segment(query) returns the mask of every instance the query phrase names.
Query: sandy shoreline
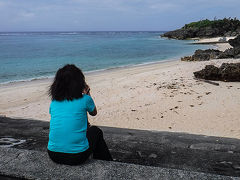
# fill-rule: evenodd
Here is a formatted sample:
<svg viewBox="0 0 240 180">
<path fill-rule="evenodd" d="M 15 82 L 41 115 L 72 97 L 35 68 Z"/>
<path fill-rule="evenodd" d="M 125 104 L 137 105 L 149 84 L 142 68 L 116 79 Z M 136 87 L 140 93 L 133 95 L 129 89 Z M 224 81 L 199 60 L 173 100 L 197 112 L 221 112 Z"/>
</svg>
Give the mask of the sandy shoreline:
<svg viewBox="0 0 240 180">
<path fill-rule="evenodd" d="M 216 86 L 200 81 L 193 79 L 193 72 L 202 69 L 207 64 L 211 64 L 220 66 L 222 62 L 240 62 L 240 59 L 230 59 L 228 60 L 214 60 L 202 62 L 187 62 L 175 61 L 137 66 L 135 67 L 121 68 L 113 70 L 87 74 L 86 79 L 91 88 L 93 97 L 96 103 L 99 114 L 95 117 L 90 117 L 90 123 L 97 125 L 139 129 L 146 129 L 163 131 L 184 132 L 188 133 L 240 138 L 240 100 L 240 83 L 236 82 L 219 82 L 220 86 Z M 52 79 L 47 79 L 28 82 L 23 82 L 0 85 L 0 116 L 17 117 L 35 119 L 49 121 L 50 117 L 48 111 L 50 100 L 47 94 L 48 87 L 51 83 Z M 228 48 L 226 44 L 221 44 L 222 48 Z"/>
</svg>

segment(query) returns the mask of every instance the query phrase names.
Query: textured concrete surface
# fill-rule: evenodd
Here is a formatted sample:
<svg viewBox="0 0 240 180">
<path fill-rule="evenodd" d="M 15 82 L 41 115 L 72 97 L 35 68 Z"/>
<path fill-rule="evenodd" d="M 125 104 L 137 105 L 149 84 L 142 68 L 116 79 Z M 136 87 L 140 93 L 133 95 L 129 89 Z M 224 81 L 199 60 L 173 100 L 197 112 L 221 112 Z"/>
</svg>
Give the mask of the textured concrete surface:
<svg viewBox="0 0 240 180">
<path fill-rule="evenodd" d="M 166 168 L 176 169 L 188 171 L 201 172 L 237 177 L 240 179 L 240 140 L 228 138 L 212 137 L 200 135 L 195 135 L 183 133 L 162 132 L 137 130 L 115 128 L 105 127 L 101 127 L 104 132 L 104 136 L 115 161 L 116 162 L 120 162 L 148 166 Z M 13 119 L 4 117 L 0 117 L 0 127 L 2 127 L 0 133 L 0 147 L 13 147 L 19 149 L 25 149 L 45 152 L 48 139 L 49 123 L 35 120 Z"/>
<path fill-rule="evenodd" d="M 23 150 L 12 148 L 0 148 L 0 173 L 3 175 L 9 175 L 15 177 L 30 179 L 139 179 L 174 179 L 185 179 L 183 180 L 191 179 L 201 179 L 205 180 L 212 179 L 220 180 L 225 179 L 232 179 L 237 180 L 238 178 L 234 177 L 230 177 L 218 175 L 195 172 L 166 168 L 146 166 L 116 162 L 112 162 L 96 160 L 90 160 L 86 163 L 82 165 L 78 166 L 73 166 L 61 165 L 53 163 L 48 157 L 46 152 Z"/>
</svg>

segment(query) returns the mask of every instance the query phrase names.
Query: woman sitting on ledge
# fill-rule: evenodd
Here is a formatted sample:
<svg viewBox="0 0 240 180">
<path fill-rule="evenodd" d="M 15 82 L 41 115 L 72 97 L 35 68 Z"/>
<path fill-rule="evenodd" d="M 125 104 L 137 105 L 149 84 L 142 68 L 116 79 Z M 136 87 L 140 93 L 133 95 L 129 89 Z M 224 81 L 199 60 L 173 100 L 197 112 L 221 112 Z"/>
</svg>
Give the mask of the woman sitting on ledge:
<svg viewBox="0 0 240 180">
<path fill-rule="evenodd" d="M 89 157 L 92 152 L 93 154 L 93 158 L 103 160 L 113 160 L 107 146 L 103 138 L 103 132 L 97 126 L 91 126 L 88 122 L 87 112 L 94 117 L 97 113 L 97 110 L 93 100 L 90 94 L 90 89 L 86 83 L 85 78 L 81 70 L 74 65 L 66 65 L 57 71 L 54 81 L 49 90 L 49 93 L 52 99 L 49 112 L 50 111 L 51 116 L 48 149 L 49 156 L 54 162 L 62 164 L 75 165 L 85 162 Z"/>
</svg>

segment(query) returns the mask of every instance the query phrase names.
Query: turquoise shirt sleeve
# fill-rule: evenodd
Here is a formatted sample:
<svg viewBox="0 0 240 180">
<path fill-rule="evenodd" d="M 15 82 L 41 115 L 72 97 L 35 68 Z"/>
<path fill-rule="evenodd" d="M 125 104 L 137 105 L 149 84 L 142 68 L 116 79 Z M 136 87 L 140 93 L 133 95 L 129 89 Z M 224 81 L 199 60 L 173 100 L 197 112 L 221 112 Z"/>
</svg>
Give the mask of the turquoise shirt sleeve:
<svg viewBox="0 0 240 180">
<path fill-rule="evenodd" d="M 94 110 L 95 106 L 95 104 L 91 96 L 87 95 L 85 95 L 86 97 L 86 108 L 88 112 L 92 112 Z"/>
</svg>

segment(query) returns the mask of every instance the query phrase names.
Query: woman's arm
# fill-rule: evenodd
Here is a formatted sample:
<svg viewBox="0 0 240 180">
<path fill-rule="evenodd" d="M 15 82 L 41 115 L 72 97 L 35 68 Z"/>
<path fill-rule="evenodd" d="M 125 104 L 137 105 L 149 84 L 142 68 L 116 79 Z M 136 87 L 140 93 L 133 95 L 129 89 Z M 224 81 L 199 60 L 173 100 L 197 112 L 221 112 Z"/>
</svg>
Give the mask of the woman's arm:
<svg viewBox="0 0 240 180">
<path fill-rule="evenodd" d="M 94 109 L 92 112 L 90 112 L 88 113 L 92 116 L 96 116 L 97 114 L 97 110 L 96 105 Z M 87 94 L 87 95 L 91 96 L 90 91 L 90 87 Z"/>
<path fill-rule="evenodd" d="M 86 83 L 86 87 L 83 92 L 83 93 L 88 95 L 91 96 L 90 92 L 90 88 Z M 90 111 L 89 114 L 92 116 L 96 116 L 97 114 L 97 110 L 96 105 L 94 109 L 91 113 Z"/>
<path fill-rule="evenodd" d="M 96 106 L 93 111 L 88 113 L 92 116 L 96 116 L 97 115 L 97 111 Z"/>
</svg>

